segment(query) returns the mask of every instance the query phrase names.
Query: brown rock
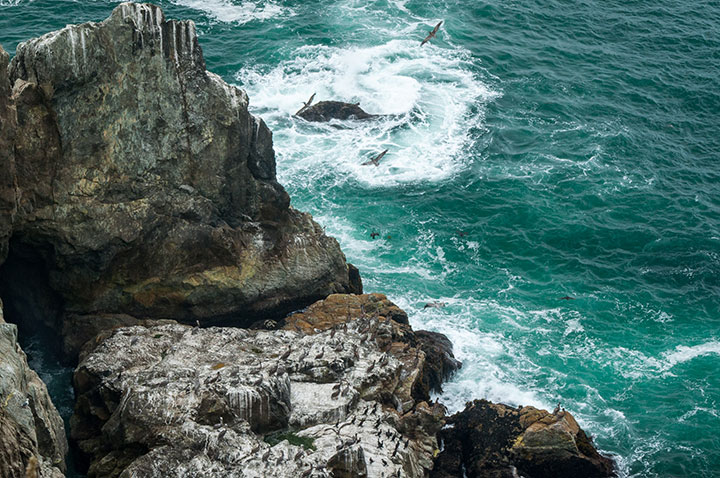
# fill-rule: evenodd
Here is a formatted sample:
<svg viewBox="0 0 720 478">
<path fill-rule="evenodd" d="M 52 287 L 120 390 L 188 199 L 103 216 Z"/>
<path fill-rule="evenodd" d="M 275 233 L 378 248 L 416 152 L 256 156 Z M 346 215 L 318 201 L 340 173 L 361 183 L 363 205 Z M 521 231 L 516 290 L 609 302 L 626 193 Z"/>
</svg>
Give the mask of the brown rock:
<svg viewBox="0 0 720 478">
<path fill-rule="evenodd" d="M 464 468 L 469 478 L 485 477 L 508 478 L 520 475 L 530 478 L 573 478 L 577 477 L 598 478 L 615 476 L 614 465 L 610 459 L 600 455 L 580 428 L 570 413 L 562 411 L 555 415 L 532 407 L 515 408 L 482 400 L 467 403 L 465 410 L 450 417 L 446 421 L 452 426 L 442 430 L 439 435 L 445 444 L 445 450 L 437 457 L 431 478 L 461 477 Z"/>
</svg>

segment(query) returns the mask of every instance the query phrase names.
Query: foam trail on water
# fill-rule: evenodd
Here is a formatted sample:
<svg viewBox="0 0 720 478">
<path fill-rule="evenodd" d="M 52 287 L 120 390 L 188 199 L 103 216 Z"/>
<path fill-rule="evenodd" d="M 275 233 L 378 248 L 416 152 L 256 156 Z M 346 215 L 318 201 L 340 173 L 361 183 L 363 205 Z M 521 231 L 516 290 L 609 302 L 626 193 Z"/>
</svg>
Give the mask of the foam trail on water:
<svg viewBox="0 0 720 478">
<path fill-rule="evenodd" d="M 240 2 L 235 2 L 231 0 L 172 0 L 173 3 L 200 11 L 221 22 L 243 24 L 255 20 L 266 20 L 284 15 L 292 15 L 292 10 L 281 6 L 271 1 L 261 2 L 244 1 Z"/>
<path fill-rule="evenodd" d="M 667 370 L 677 365 L 694 359 L 698 357 L 710 355 L 720 355 L 720 342 L 716 341 L 710 341 L 705 343 L 693 346 L 677 346 L 674 351 L 664 353 L 663 356 Z"/>
<path fill-rule="evenodd" d="M 313 45 L 298 48 L 291 59 L 266 72 L 244 67 L 236 76 L 253 99 L 251 106 L 269 123 L 275 134 L 275 146 L 281 162 L 281 180 L 291 183 L 299 180 L 305 182 L 332 171 L 336 182 L 354 179 L 370 187 L 389 186 L 411 182 L 444 180 L 465 167 L 463 151 L 472 142 L 470 130 L 483 127 L 482 105 L 497 94 L 484 85 L 471 70 L 471 65 L 464 52 L 434 48 L 419 49 L 414 41 L 394 39 L 380 45 L 340 47 Z M 326 124 L 310 123 L 293 116 L 312 93 L 317 93 L 315 101 L 334 100 L 359 103 L 366 112 L 383 116 L 370 121 L 334 121 Z M 360 164 L 384 149 L 390 149 L 378 168 Z"/>
</svg>

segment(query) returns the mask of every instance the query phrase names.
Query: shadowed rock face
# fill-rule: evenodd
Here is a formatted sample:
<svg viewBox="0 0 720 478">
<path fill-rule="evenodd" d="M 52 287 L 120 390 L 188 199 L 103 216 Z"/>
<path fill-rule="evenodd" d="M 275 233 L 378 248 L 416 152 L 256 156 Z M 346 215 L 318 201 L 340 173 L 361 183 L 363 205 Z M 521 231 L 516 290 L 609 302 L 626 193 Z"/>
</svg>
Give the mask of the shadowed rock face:
<svg viewBox="0 0 720 478">
<path fill-rule="evenodd" d="M 89 460 L 89 477 L 149 477 L 188 476 L 224 478 L 230 476 L 283 477 L 321 476 L 354 477 L 426 477 L 437 449 L 436 434 L 443 423 L 444 407 L 413 399 L 412 387 L 422 374 L 425 353 L 402 339 L 413 332 L 406 326 L 379 314 L 363 316 L 347 308 L 334 322 L 325 314 L 323 326 L 314 330 L 281 330 L 267 331 L 230 328 L 196 328 L 175 324 L 148 327 L 136 326 L 107 331 L 87 345 L 73 379 L 78 400 L 72 422 L 72 435 Z M 269 432 L 289 429 L 289 435 L 304 440 L 305 446 L 283 440 L 271 446 L 262 439 Z"/>
<path fill-rule="evenodd" d="M 62 477 L 65 466 L 65 457 L 68 447 L 63 423 L 48 394 L 46 386 L 29 367 L 25 355 L 17 343 L 17 326 L 4 322 L 1 301 L 0 303 L 0 393 L 0 476 L 11 478 L 23 478 L 27 476 L 53 478 Z"/>
<path fill-rule="evenodd" d="M 554 415 L 546 411 L 528 407 L 515 408 L 482 400 L 467 403 L 465 410 L 447 418 L 448 426 L 440 432 L 439 437 L 444 444 L 444 450 L 437 459 L 430 477 L 445 478 L 466 476 L 470 478 L 514 478 L 521 476 L 528 478 L 598 478 L 615 476 L 612 460 L 600 455 L 570 413 L 562 411 Z"/>
<path fill-rule="evenodd" d="M 14 108 L 10 101 L 10 84 L 7 73 L 9 56 L 0 45 L 0 264 L 4 261 L 8 251 L 8 243 L 12 230 L 12 225 L 16 210 L 15 159 L 14 154 L 13 141 L 16 131 L 16 116 Z"/>
<path fill-rule="evenodd" d="M 21 44 L 5 78 L 6 53 L 0 53 L 0 242 L 0 263 L 8 251 L 15 263 L 41 264 L 50 288 L 58 294 L 65 313 L 90 316 L 128 314 L 142 318 L 169 318 L 191 322 L 248 324 L 260 317 L 280 315 L 336 292 L 359 292 L 359 278 L 350 281 L 346 261 L 335 240 L 326 236 L 310 216 L 290 208 L 288 195 L 276 179 L 272 135 L 263 121 L 249 114 L 247 95 L 206 70 L 192 21 L 167 21 L 159 7 L 147 4 L 120 4 L 104 22 L 73 25 Z M 22 282 L 22 278 L 0 270 L 0 282 Z M 15 85 L 8 99 L 9 84 Z"/>
<path fill-rule="evenodd" d="M 361 120 L 368 119 L 378 116 L 366 113 L 359 105 L 335 101 L 322 101 L 302 109 L 296 115 L 308 121 L 317 122 L 326 122 L 335 119 L 341 120 L 356 119 Z"/>
</svg>

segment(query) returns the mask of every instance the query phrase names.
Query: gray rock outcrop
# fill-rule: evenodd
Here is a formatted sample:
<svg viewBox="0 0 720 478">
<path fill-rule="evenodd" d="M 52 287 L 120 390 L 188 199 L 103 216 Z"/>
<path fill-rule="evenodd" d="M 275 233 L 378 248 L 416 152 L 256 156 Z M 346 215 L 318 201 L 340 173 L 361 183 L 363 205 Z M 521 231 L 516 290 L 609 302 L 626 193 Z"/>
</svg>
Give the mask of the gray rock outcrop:
<svg viewBox="0 0 720 478">
<path fill-rule="evenodd" d="M 334 323 L 310 333 L 288 329 L 269 331 L 226 328 L 193 328 L 175 323 L 146 328 L 138 326 L 108 331 L 86 350 L 73 378 L 78 399 L 71 434 L 90 461 L 89 477 L 152 477 L 185 476 L 208 477 L 362 477 L 425 477 L 430 470 L 438 446 L 435 436 L 442 425 L 444 407 L 413 399 L 414 385 L 424 372 L 425 352 L 403 340 L 410 327 L 376 313 L 348 313 L 346 308 Z"/>
<path fill-rule="evenodd" d="M 0 262 L 9 247 L 9 258 L 0 275 L 9 315 L 24 317 L 43 315 L 58 330 L 64 313 L 109 318 L 118 313 L 146 319 L 171 318 L 186 322 L 246 324 L 267 316 L 279 316 L 337 292 L 360 292 L 358 277 L 352 280 L 341 248 L 309 216 L 290 207 L 288 194 L 276 180 L 272 135 L 262 120 L 249 114 L 247 95 L 206 70 L 193 22 L 166 20 L 159 6 L 128 3 L 119 5 L 105 22 L 73 25 L 20 44 L 9 68 L 13 91 L 8 101 L 8 83 L 0 66 L 0 161 Z M 43 288 L 42 296 L 52 298 L 63 314 L 32 314 L 20 298 Z M 32 281 L 22 274 L 30 269 L 37 271 Z M 16 123 L 6 120 L 9 111 L 16 114 Z M 14 161 L 5 158 L 14 151 Z"/>
<path fill-rule="evenodd" d="M 65 458 L 68 448 L 63 422 L 51 401 L 45 385 L 28 365 L 26 357 L 17 342 L 17 326 L 5 323 L 0 302 L 0 374 L 0 476 L 10 478 L 38 477 L 47 478 L 59 478 L 64 476 Z"/>
</svg>

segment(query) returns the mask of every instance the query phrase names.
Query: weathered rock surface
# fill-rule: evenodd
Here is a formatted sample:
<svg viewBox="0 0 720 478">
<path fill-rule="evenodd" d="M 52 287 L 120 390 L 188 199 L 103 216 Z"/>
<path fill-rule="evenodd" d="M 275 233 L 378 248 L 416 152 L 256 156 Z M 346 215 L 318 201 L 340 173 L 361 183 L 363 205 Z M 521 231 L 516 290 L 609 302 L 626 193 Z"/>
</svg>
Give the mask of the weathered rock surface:
<svg viewBox="0 0 720 478">
<path fill-rule="evenodd" d="M 15 161 L 13 143 L 16 131 L 16 112 L 10 101 L 10 84 L 7 72 L 9 56 L 0 45 L 0 264 L 4 261 L 8 251 L 8 244 L 12 229 L 12 225 L 16 210 Z"/>
<path fill-rule="evenodd" d="M 332 325 L 325 314 L 317 314 L 324 322 L 320 327 L 268 331 L 227 328 L 194 328 L 174 323 L 146 328 L 135 326 L 105 332 L 106 337 L 82 360 L 73 378 L 78 399 L 71 434 L 90 461 L 89 476 L 155 477 L 182 476 L 211 477 L 362 477 L 426 477 L 437 449 L 436 434 L 442 425 L 443 407 L 414 399 L 412 390 L 422 374 L 425 353 L 405 340 L 413 331 L 379 313 L 397 308 L 376 296 L 344 296 L 348 305 L 376 304 L 378 315 L 348 306 Z M 263 436 L 278 429 L 286 433 L 274 447 L 263 441 Z M 332 295 L 326 302 L 339 304 L 341 299 Z M 302 321 L 312 322 L 306 311 Z M 290 324 L 301 323 L 297 316 Z M 308 309 L 323 308 L 316 304 Z"/>
<path fill-rule="evenodd" d="M 412 397 L 417 401 L 429 400 L 430 391 L 442 392 L 441 384 L 461 367 L 461 363 L 454 358 L 451 342 L 442 334 L 425 331 L 413 331 L 408 322 L 407 314 L 393 303 L 383 294 L 374 293 L 361 295 L 335 294 L 313 304 L 303 311 L 291 315 L 285 319 L 284 329 L 301 331 L 307 334 L 321 332 L 352 320 L 356 317 L 370 317 L 381 320 L 391 320 L 392 328 L 390 336 L 377 335 L 375 339 L 381 347 L 386 347 L 391 343 L 397 345 L 401 344 L 414 350 L 422 351 L 422 357 L 419 361 L 420 374 L 412 385 Z M 396 347 L 393 353 L 405 353 Z"/>
<path fill-rule="evenodd" d="M 371 119 L 378 115 L 367 114 L 358 104 L 353 104 L 336 101 L 322 101 L 299 110 L 296 115 L 308 121 L 317 122 L 326 122 L 335 119 L 342 120 L 355 119 L 360 120 Z"/>
<path fill-rule="evenodd" d="M 0 476 L 10 478 L 24 478 L 28 469 L 28 476 L 60 478 L 64 476 L 65 464 L 65 457 L 68 447 L 62 420 L 50 399 L 46 387 L 34 371 L 29 368 L 26 357 L 17 342 L 17 326 L 5 323 L 0 302 L 0 375 Z"/>
<path fill-rule="evenodd" d="M 465 410 L 447 418 L 448 425 L 439 434 L 444 449 L 437 459 L 431 477 L 436 478 L 465 477 L 472 478 L 516 478 L 520 476 L 527 478 L 595 478 L 615 476 L 612 460 L 600 455 L 570 413 L 563 411 L 554 414 L 528 406 L 515 408 L 482 400 L 467 403 Z"/>
<path fill-rule="evenodd" d="M 0 53 L 0 169 L 0 262 L 4 257 L 11 223 L 10 260 L 22 270 L 29 264 L 45 272 L 46 296 L 55 294 L 64 312 L 91 318 L 127 314 L 144 319 L 174 319 L 187 322 L 247 324 L 265 316 L 281 316 L 335 292 L 358 292 L 359 278 L 350 280 L 348 266 L 337 242 L 326 235 L 310 216 L 290 208 L 288 195 L 276 179 L 272 135 L 263 121 L 249 114 L 247 95 L 206 70 L 193 22 L 166 20 L 160 8 L 149 4 L 120 4 L 104 22 L 70 26 L 20 44 L 10 66 L 10 82 L 15 85 L 9 102 L 4 66 L 7 56 Z M 14 290 L 2 292 L 16 317 L 33 315 L 15 300 L 36 285 L 4 267 L 0 282 L 17 284 Z M 9 109 L 17 112 L 17 127 L 7 119 Z M 14 148 L 5 146 L 14 136 Z M 6 157 L 14 151 L 14 163 Z"/>
</svg>

